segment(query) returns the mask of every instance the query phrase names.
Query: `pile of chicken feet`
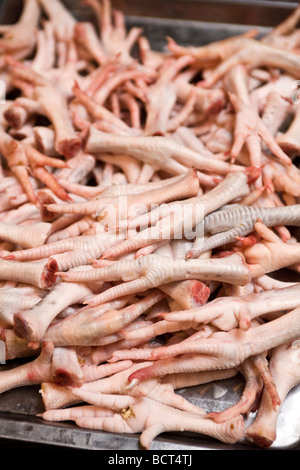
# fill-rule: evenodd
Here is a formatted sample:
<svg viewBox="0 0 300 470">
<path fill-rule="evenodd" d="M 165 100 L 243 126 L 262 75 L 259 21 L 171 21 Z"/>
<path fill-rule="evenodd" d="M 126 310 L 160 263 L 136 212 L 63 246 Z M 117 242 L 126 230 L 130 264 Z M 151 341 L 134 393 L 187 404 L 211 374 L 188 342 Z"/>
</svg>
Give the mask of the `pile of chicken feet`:
<svg viewBox="0 0 300 470">
<path fill-rule="evenodd" d="M 73 421 L 80 427 L 118 433 L 139 433 L 141 447 L 149 449 L 154 438 L 165 431 L 191 431 L 230 444 L 249 441 L 266 449 L 276 441 L 278 417 L 288 392 L 300 382 L 300 244 L 297 239 L 297 229 L 300 225 L 300 173 L 296 160 L 300 153 L 300 112 L 296 88 L 300 75 L 300 7 L 263 38 L 255 30 L 206 45 L 184 47 L 167 37 L 165 51 L 154 51 L 139 27 L 126 28 L 123 12 L 114 10 L 109 0 L 83 0 L 92 22 L 77 20 L 59 0 L 24 0 L 22 13 L 16 24 L 0 26 L 0 77 L 6 88 L 6 100 L 1 101 L 0 254 L 0 329 L 8 367 L 0 368 L 0 392 L 38 383 L 45 410 L 40 416 L 47 421 Z M 240 374 L 243 387 L 240 399 L 232 406 L 219 412 L 210 412 L 185 399 L 177 390 L 226 379 Z M 245 425 L 250 413 L 256 413 L 251 425 Z M 284 269 L 290 278 L 280 277 Z"/>
</svg>

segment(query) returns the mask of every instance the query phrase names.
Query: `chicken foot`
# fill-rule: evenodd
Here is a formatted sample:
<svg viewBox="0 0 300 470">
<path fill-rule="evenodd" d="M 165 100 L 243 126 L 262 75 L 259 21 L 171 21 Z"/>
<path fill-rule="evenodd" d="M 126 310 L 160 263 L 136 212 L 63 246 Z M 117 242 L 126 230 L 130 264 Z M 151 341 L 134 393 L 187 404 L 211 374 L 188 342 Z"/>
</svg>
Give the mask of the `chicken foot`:
<svg viewBox="0 0 300 470">
<path fill-rule="evenodd" d="M 132 433 L 141 433 L 140 440 L 142 447 L 149 449 L 154 438 L 159 434 L 163 432 L 182 430 L 189 431 L 209 435 L 223 442 L 232 443 L 236 442 L 242 438 L 244 430 L 244 423 L 242 417 L 240 416 L 231 421 L 219 424 L 205 418 L 201 419 L 199 415 L 176 409 L 147 398 L 137 398 L 129 396 L 116 395 L 102 395 L 91 392 L 77 391 L 73 393 L 83 400 L 93 405 L 94 408 L 81 408 L 81 410 L 76 410 L 68 409 L 63 412 L 62 410 L 50 410 L 42 414 L 43 419 L 54 421 L 74 419 L 78 426 L 85 428 L 106 430 L 111 432 Z M 109 416 L 107 416 L 107 409 L 112 410 Z"/>
</svg>

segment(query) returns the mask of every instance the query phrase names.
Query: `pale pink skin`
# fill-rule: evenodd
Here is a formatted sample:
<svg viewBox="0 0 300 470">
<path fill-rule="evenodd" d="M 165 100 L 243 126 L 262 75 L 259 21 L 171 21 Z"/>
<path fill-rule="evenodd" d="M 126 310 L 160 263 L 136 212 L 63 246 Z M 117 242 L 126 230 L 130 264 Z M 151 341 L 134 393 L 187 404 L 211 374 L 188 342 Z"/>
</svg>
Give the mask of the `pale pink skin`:
<svg viewBox="0 0 300 470">
<path fill-rule="evenodd" d="M 3 222 L 0 222 L 0 239 L 8 241 L 18 244 L 24 248 L 30 248 L 43 245 L 46 241 L 50 233 L 51 229 L 51 224 L 46 223 L 42 222 L 21 227 L 15 224 L 11 224 Z"/>
<path fill-rule="evenodd" d="M 244 429 L 244 423 L 241 416 L 225 423 L 218 424 L 204 418 L 202 419 L 196 414 L 176 409 L 147 398 L 137 398 L 129 396 L 115 395 L 101 395 L 92 392 L 76 391 L 76 395 L 83 400 L 93 405 L 93 408 L 82 408 L 74 412 L 69 408 L 64 412 L 61 410 L 50 410 L 42 414 L 42 418 L 54 421 L 63 420 L 75 418 L 75 422 L 81 427 L 92 429 L 100 429 L 113 432 L 130 433 L 141 433 L 140 440 L 142 447 L 149 449 L 154 438 L 160 433 L 173 430 L 190 431 L 209 435 L 223 442 L 232 443 L 236 442 L 243 437 Z M 120 410 L 124 410 L 129 408 L 131 412 L 128 418 L 120 414 Z M 109 415 L 103 408 L 111 410 Z"/>
<path fill-rule="evenodd" d="M 271 66 L 275 65 L 280 67 L 294 76 L 299 74 L 299 65 L 296 53 L 274 47 L 251 38 L 243 38 L 239 40 L 239 50 L 229 57 L 214 69 L 204 83 L 205 87 L 210 87 L 216 83 L 220 79 L 234 66 L 238 64 L 249 65 L 253 67 L 260 65 Z"/>
<path fill-rule="evenodd" d="M 76 38 L 80 45 L 82 47 L 90 54 L 93 59 L 97 61 L 99 65 L 103 64 L 107 61 L 107 57 L 105 53 L 102 48 L 101 42 L 100 42 L 95 28 L 93 24 L 86 22 L 88 23 L 77 23 L 74 28 L 74 31 L 76 35 Z"/>
<path fill-rule="evenodd" d="M 96 153 L 109 150 L 114 153 L 128 153 L 128 149 L 132 147 L 130 154 L 134 156 L 145 163 L 151 164 L 155 168 L 162 169 L 174 175 L 178 175 L 186 172 L 187 166 L 193 166 L 199 170 L 203 169 L 212 171 L 216 171 L 222 174 L 226 174 L 232 171 L 239 171 L 243 169 L 239 166 L 218 160 L 213 160 L 199 154 L 169 139 L 162 137 L 134 136 L 136 137 L 127 136 L 107 135 L 91 126 L 88 138 L 85 146 L 85 150 L 90 153 Z"/>
<path fill-rule="evenodd" d="M 172 38 L 168 38 L 168 49 L 177 56 L 186 55 L 190 55 L 198 60 L 208 61 L 212 64 L 218 63 L 222 58 L 222 60 L 226 59 L 239 50 L 244 44 L 243 40 L 241 41 L 242 38 L 253 37 L 257 36 L 257 30 L 250 30 L 245 33 L 240 35 L 231 37 L 224 40 L 216 41 L 210 44 L 204 46 L 196 47 L 188 46 L 190 47 L 183 47 L 177 44 Z"/>
<path fill-rule="evenodd" d="M 32 286 L 28 286 L 20 287 L 17 286 L 15 287 L 0 289 L 1 312 L 0 315 L 1 320 L 11 326 L 14 326 L 13 315 L 16 313 L 30 309 L 40 302 L 44 295 L 45 295 L 45 291 L 36 288 Z"/>
<path fill-rule="evenodd" d="M 141 231 L 135 235 L 121 242 L 113 248 L 104 252 L 103 257 L 112 258 L 164 240 L 177 239 L 183 238 L 185 228 L 190 227 L 191 232 L 196 226 L 206 215 L 210 213 L 236 198 L 249 194 L 249 188 L 247 182 L 247 176 L 243 173 L 230 173 L 221 183 L 206 194 L 197 196 L 186 200 L 159 206 L 148 213 L 144 215 L 136 217 L 126 222 L 127 229 L 136 229 L 141 226 Z M 169 217 L 173 213 L 179 216 Z M 187 212 L 184 207 L 188 208 Z M 150 228 L 146 227 L 151 224 Z"/>
<path fill-rule="evenodd" d="M 140 386 L 135 387 L 129 390 L 126 386 L 128 373 L 132 372 L 149 363 L 143 362 L 139 364 L 134 364 L 130 365 L 130 361 L 121 361 L 115 364 L 98 366 L 99 371 L 105 368 L 110 371 L 109 377 L 101 378 L 95 376 L 94 381 L 88 381 L 83 368 L 85 383 L 80 385 L 80 389 L 85 391 L 109 394 L 116 394 L 121 395 L 124 393 L 139 397 L 147 397 L 178 409 L 195 413 L 201 416 L 205 415 L 205 411 L 201 408 L 193 404 L 174 392 L 172 385 L 167 382 L 167 379 L 163 384 L 161 380 L 155 379 L 147 381 Z M 44 400 L 46 409 L 50 409 L 54 407 L 55 401 L 60 400 L 60 407 L 80 402 L 76 395 L 71 395 L 65 387 L 58 391 L 53 384 L 43 384 L 44 392 L 47 387 L 47 394 L 44 393 Z M 73 386 L 72 391 L 79 390 Z M 94 366 L 87 366 L 88 370 Z M 201 381 L 201 377 L 197 380 Z M 186 384 L 188 387 L 188 380 Z"/>
<path fill-rule="evenodd" d="M 22 340 L 16 336 L 12 328 L 10 326 L 9 328 L 2 330 L 0 335 L 1 339 L 5 344 L 5 360 L 9 360 L 21 358 L 29 358 L 34 357 L 38 355 L 41 349 L 32 349 L 29 345 L 28 340 Z"/>
<path fill-rule="evenodd" d="M 79 400 L 72 393 L 72 387 L 63 386 L 62 384 L 58 385 L 52 382 L 42 382 L 40 391 L 43 401 L 46 410 L 63 407 L 71 404 L 78 403 Z M 119 361 L 118 363 L 114 364 L 91 365 L 87 364 L 82 365 L 82 370 L 84 378 L 84 384 L 80 386 L 88 386 L 89 383 L 93 384 L 105 382 L 105 378 L 118 377 L 120 372 L 129 369 L 132 365 L 132 361 Z M 81 357 L 79 353 L 78 357 Z"/>
<path fill-rule="evenodd" d="M 252 166 L 258 167 L 262 165 L 261 154 L 262 150 L 261 139 L 270 147 L 274 155 L 286 164 L 291 164 L 291 161 L 278 145 L 276 141 L 260 118 L 255 108 L 252 104 L 248 90 L 247 75 L 246 70 L 243 66 L 237 65 L 230 70 L 225 78 L 225 82 L 228 88 L 230 99 L 236 112 L 236 120 L 234 132 L 234 138 L 233 145 L 231 149 L 231 154 L 233 161 L 238 156 L 245 142 L 249 152 L 250 161 Z"/>
<path fill-rule="evenodd" d="M 55 33 L 58 40 L 70 40 L 73 35 L 73 29 L 75 25 L 76 21 L 72 15 L 68 11 L 58 0 L 54 0 L 50 3 L 44 0 L 38 0 L 43 10 L 55 26 Z"/>
<path fill-rule="evenodd" d="M 198 341 L 185 341 L 176 345 L 167 347 L 155 348 L 152 353 L 152 359 L 160 359 L 151 366 L 132 374 L 128 379 L 130 383 L 133 379 L 142 380 L 167 374 L 187 370 L 191 372 L 196 370 L 219 369 L 229 368 L 237 366 L 250 356 L 260 354 L 283 343 L 297 338 L 299 334 L 299 329 L 297 325 L 297 320 L 299 313 L 299 307 L 290 312 L 268 323 L 258 326 L 247 331 L 243 331 L 239 329 L 234 329 L 229 332 L 217 332 L 212 334 L 209 338 Z"/>
<path fill-rule="evenodd" d="M 103 306 L 90 311 L 89 309 L 77 312 L 76 319 L 67 318 L 49 327 L 44 337 L 51 341 L 56 345 L 65 346 L 69 345 L 73 346 L 97 346 L 101 339 L 117 332 L 132 322 L 141 315 L 149 308 L 162 299 L 163 294 L 158 291 L 154 292 L 133 304 L 126 306 L 128 299 L 116 301 L 115 308 L 113 302 L 105 304 Z M 121 309 L 117 310 L 119 302 Z"/>
<path fill-rule="evenodd" d="M 72 183 L 79 183 L 83 180 L 90 175 L 90 173 L 94 170 L 96 163 L 95 157 L 82 151 L 78 151 L 80 152 L 70 160 L 68 162 L 68 167 L 58 171 L 58 177 L 68 181 Z"/>
<path fill-rule="evenodd" d="M 0 169 L 0 268 L 1 290 L 0 338 L 5 341 L 6 359 L 28 358 L 22 366 L 1 371 L 0 392 L 23 385 L 40 384 L 46 412 L 42 417 L 52 420 L 74 420 L 81 427 L 116 432 L 141 433 L 141 445 L 149 449 L 154 438 L 163 431 L 189 431 L 202 433 L 232 444 L 245 436 L 243 417 L 257 410 L 257 418 L 245 435 L 263 448 L 275 441 L 278 413 L 288 391 L 299 382 L 298 365 L 292 362 L 299 337 L 299 285 L 271 279 L 280 269 L 299 270 L 299 244 L 280 217 L 269 229 L 257 220 L 253 232 L 201 254 L 193 260 L 184 259 L 193 244 L 184 231 L 186 222 L 192 231 L 203 218 L 227 205 L 242 204 L 264 207 L 298 205 L 300 193 L 299 169 L 291 161 L 300 144 L 295 131 L 300 116 L 291 98 L 293 82 L 300 77 L 298 9 L 262 40 L 255 39 L 257 30 L 201 47 L 182 47 L 168 38 L 168 52 L 154 52 L 139 27 L 126 31 L 124 14 L 113 9 L 109 0 L 84 0 L 94 11 L 99 31 L 90 23 L 77 21 L 59 0 L 25 0 L 23 12 L 17 24 L 0 26 L 1 76 L 9 91 L 20 90 L 20 96 L 0 107 L 0 149 L 6 163 Z M 246 381 L 240 401 L 222 412 L 208 415 L 174 390 L 235 376 L 239 371 Z M 120 210 L 120 221 L 110 226 L 109 209 L 125 196 L 130 204 L 128 212 Z M 169 210 L 180 216 L 181 208 L 192 208 L 192 214 L 169 221 Z M 283 135 L 280 130 L 287 116 L 295 119 Z M 145 213 L 137 215 L 135 204 L 143 202 Z M 133 45 L 139 46 L 139 61 L 131 53 Z M 87 405 L 57 410 L 84 401 Z M 203 81 L 195 83 L 201 70 Z"/>
<path fill-rule="evenodd" d="M 273 28 L 262 40 L 266 43 L 271 44 L 276 44 L 279 40 L 279 44 L 282 44 L 281 41 L 288 41 L 289 39 L 295 32 L 300 15 L 300 10 L 297 6 L 293 11 L 287 18 L 278 25 Z"/>
<path fill-rule="evenodd" d="M 52 360 L 52 369 L 53 383 L 66 386 L 81 385 L 84 380 L 84 376 L 78 360 L 76 349 L 60 347 L 56 347 L 54 350 Z"/>
<path fill-rule="evenodd" d="M 51 234 L 48 238 L 48 243 L 74 237 L 79 236 L 83 234 L 95 225 L 95 220 L 90 216 L 81 217 L 76 215 L 65 215 L 56 220 L 61 220 L 61 226 L 58 222 L 55 228 L 53 227 L 55 223 L 51 224 L 54 229 Z M 64 224 L 62 218 L 66 217 L 66 219 Z M 97 224 L 97 228 L 99 228 L 99 224 Z M 65 228 L 65 223 L 67 225 Z"/>
<path fill-rule="evenodd" d="M 48 342 L 49 343 L 44 343 L 42 350 L 38 357 L 32 361 L 16 367 L 9 370 L 1 371 L 1 385 L 0 389 L 1 393 L 11 389 L 23 386 L 28 386 L 34 384 L 39 384 L 45 381 L 52 381 L 52 364 L 53 344 Z"/>
<path fill-rule="evenodd" d="M 42 289 L 49 288 L 55 283 L 57 276 L 49 271 L 44 261 L 32 262 L 24 263 L 16 261 L 11 262 L 4 260 L 0 260 L 0 279 L 9 280 L 19 282 L 23 282 Z"/>
<path fill-rule="evenodd" d="M 204 304 L 208 299 L 210 294 L 210 290 L 208 286 L 201 281 L 193 280 L 189 280 L 185 281 L 182 281 L 166 284 L 160 287 L 161 290 L 175 300 L 180 307 L 187 310 L 196 306 Z"/>
<path fill-rule="evenodd" d="M 70 117 L 68 108 L 63 96 L 53 87 L 47 86 L 36 88 L 36 98 L 47 116 L 53 124 L 55 131 L 55 149 L 59 154 L 63 155 L 68 159 L 72 158 L 78 153 L 81 148 L 81 140 L 74 128 Z M 57 107 L 53 107 L 53 102 L 57 103 Z"/>
<path fill-rule="evenodd" d="M 268 164 L 263 173 L 265 173 L 265 182 L 273 188 L 278 192 L 283 192 L 295 197 L 299 197 L 299 177 L 297 168 L 293 166 L 286 169 L 278 163 L 273 162 Z"/>
<path fill-rule="evenodd" d="M 114 281 L 122 280 L 127 281 L 95 296 L 91 300 L 87 300 L 87 303 L 92 306 L 114 299 L 120 296 L 134 294 L 152 288 L 158 287 L 171 279 L 175 281 L 187 279 L 194 279 L 198 277 L 203 280 L 219 280 L 233 284 L 245 285 L 250 279 L 249 270 L 239 255 L 234 255 L 230 258 L 223 259 L 171 260 L 167 257 L 153 254 L 130 261 L 124 260 L 114 262 L 111 266 L 100 268 L 83 272 L 75 272 L 59 273 L 64 280 L 69 282 Z"/>
<path fill-rule="evenodd" d="M 41 12 L 37 0 L 26 0 L 20 17 L 17 23 L 13 25 L 1 25 L 0 31 L 5 34 L 1 40 L 0 47 L 5 53 L 12 54 L 19 59 L 26 58 L 32 51 L 34 46 L 38 28 L 38 24 Z"/>
<path fill-rule="evenodd" d="M 288 154 L 292 156 L 292 157 L 296 155 L 299 150 L 299 144 L 300 146 L 298 135 L 296 131 L 299 124 L 300 116 L 298 108 L 294 105 L 295 109 L 294 114 L 294 118 L 290 126 L 286 132 L 278 137 L 277 141 L 280 147 Z"/>
<path fill-rule="evenodd" d="M 263 383 L 261 378 L 259 374 L 252 361 L 252 358 L 247 358 L 239 368 L 239 370 L 242 374 L 245 380 L 245 385 L 241 396 L 237 403 L 230 407 L 220 412 L 209 413 L 208 416 L 212 418 L 216 422 L 225 422 L 232 417 L 237 416 L 241 414 L 248 415 L 251 411 L 256 412 L 257 403 L 259 402 L 263 387 Z"/>
<path fill-rule="evenodd" d="M 97 121 L 105 120 L 105 122 L 114 126 L 126 135 L 132 134 L 132 130 L 127 124 L 101 104 L 83 90 L 76 84 L 75 84 L 73 88 L 73 92 L 78 100 L 84 107 L 94 119 L 97 123 Z M 87 121 L 88 125 L 89 128 L 89 121 Z M 73 112 L 76 113 L 76 111 Z"/>
<path fill-rule="evenodd" d="M 169 67 L 162 67 L 158 77 L 154 84 L 149 86 L 145 98 L 145 105 L 147 113 L 147 118 L 144 130 L 145 135 L 154 135 L 158 132 L 165 134 L 170 127 L 170 115 L 176 103 L 177 99 L 174 83 L 174 77 L 179 73 L 181 69 L 191 64 L 192 61 L 190 57 L 186 56 L 187 57 L 180 58 L 176 60 L 169 60 Z M 162 101 L 166 104 L 162 113 L 160 104 Z"/>
<path fill-rule="evenodd" d="M 178 338 L 176 338 L 176 334 L 166 343 L 166 347 L 170 347 L 171 345 L 176 348 L 174 345 L 184 343 L 188 341 L 195 341 L 196 339 L 207 338 L 215 331 L 215 328 L 209 325 L 205 325 L 199 328 L 195 333 L 189 322 L 183 322 L 173 325 L 172 323 L 173 328 L 169 328 L 169 322 L 159 321 L 150 326 L 146 326 L 135 331 L 121 331 L 122 335 L 129 341 L 145 340 L 143 346 L 136 348 L 132 347 L 129 349 L 120 349 L 114 352 L 108 362 L 113 362 L 122 359 L 129 359 L 138 361 L 141 360 L 149 360 L 153 358 L 153 352 L 154 348 L 161 350 L 161 344 L 147 342 L 152 338 L 172 332 L 178 332 Z M 182 339 L 182 333 L 185 331 L 186 339 Z"/>
<path fill-rule="evenodd" d="M 150 210 L 151 206 L 167 203 L 171 201 L 185 199 L 197 196 L 199 191 L 199 181 L 194 170 L 189 170 L 185 176 L 178 180 L 173 184 L 167 185 L 154 191 L 147 191 L 141 194 L 135 195 L 128 194 L 126 202 L 128 212 L 123 213 L 119 211 L 120 201 L 118 197 L 112 198 L 106 198 L 102 196 L 99 200 L 73 204 L 51 204 L 47 206 L 48 211 L 56 213 L 79 213 L 83 215 L 96 215 L 100 217 L 103 214 L 112 209 L 118 210 L 117 215 L 117 220 L 122 219 L 126 219 L 130 216 L 135 217 L 133 210 L 135 205 L 137 211 L 141 211 L 139 205 L 144 206 L 144 210 Z"/>
<path fill-rule="evenodd" d="M 21 97 L 20 98 L 12 102 L 5 111 L 4 114 L 5 119 L 11 126 L 14 130 L 21 129 L 25 125 L 32 116 L 38 112 L 42 112 L 39 105 L 36 101 L 27 98 Z"/>
<path fill-rule="evenodd" d="M 94 0 L 87 0 L 85 4 L 89 5 L 93 9 L 100 32 L 101 30 L 100 37 L 102 45 L 108 57 L 113 57 L 117 54 L 122 54 L 119 58 L 120 62 L 125 64 L 129 63 L 133 60 L 130 54 L 130 50 L 141 34 L 141 30 L 138 28 L 133 28 L 127 33 L 125 25 L 125 19 L 124 14 L 120 11 L 113 11 L 110 2 L 104 1 L 100 5 Z"/>
<path fill-rule="evenodd" d="M 49 71 L 55 67 L 55 62 L 56 54 L 55 50 L 56 44 L 54 33 L 54 26 L 50 21 L 46 21 L 44 25 L 44 30 L 39 30 L 37 34 L 37 47 L 35 56 L 31 64 L 32 69 L 41 73 L 45 71 Z"/>
<path fill-rule="evenodd" d="M 42 154 L 30 145 L 16 140 L 11 137 L 5 132 L 1 130 L 1 151 L 7 161 L 10 168 L 17 178 L 24 190 L 28 198 L 31 202 L 36 203 L 37 201 L 35 190 L 29 177 L 28 167 L 30 167 L 33 174 L 38 180 L 42 181 L 62 199 L 68 199 L 69 195 L 58 185 L 52 174 L 44 167 L 47 165 L 58 168 L 66 168 L 66 163 L 62 161 Z"/>
<path fill-rule="evenodd" d="M 299 347 L 298 340 L 281 344 L 273 349 L 270 361 L 270 371 L 278 392 L 280 399 L 279 407 L 274 408 L 271 398 L 267 391 L 264 390 L 257 414 L 253 423 L 246 429 L 246 438 L 260 447 L 265 448 L 269 448 L 276 439 L 278 418 L 281 410 L 281 406 L 290 390 L 299 383 L 300 376 L 299 355 L 297 350 Z"/>
<path fill-rule="evenodd" d="M 176 322 L 181 321 L 192 322 L 196 325 L 202 323 L 210 323 L 222 330 L 228 331 L 238 326 L 246 331 L 251 325 L 251 321 L 255 318 L 267 313 L 284 310 L 290 310 L 297 307 L 299 303 L 298 296 L 300 292 L 298 283 L 294 285 L 280 288 L 275 287 L 271 290 L 258 293 L 251 293 L 240 297 L 232 296 L 220 297 L 199 308 L 189 310 L 177 311 L 164 314 L 163 318 L 170 322 Z"/>
<path fill-rule="evenodd" d="M 77 250 L 86 253 L 87 258 L 99 258 L 106 248 L 117 242 L 119 238 L 109 236 L 103 237 L 100 235 L 81 236 L 73 237 L 52 242 L 36 248 L 24 250 L 20 250 L 17 252 L 12 253 L 5 259 L 22 260 L 36 260 L 45 259 L 58 254 L 64 254 L 67 252 Z M 57 265 L 54 269 L 57 270 Z"/>
<path fill-rule="evenodd" d="M 288 101 L 281 97 L 281 95 L 277 92 L 273 92 L 271 91 L 268 95 L 262 116 L 262 120 L 265 125 L 271 134 L 275 137 L 282 123 L 284 122 L 290 111 L 291 106 Z M 282 149 L 283 147 L 280 143 L 280 139 L 277 138 L 276 141 Z M 287 154 L 291 155 L 291 154 L 286 147 L 284 150 Z"/>
<path fill-rule="evenodd" d="M 288 266 L 298 263 L 299 261 L 300 252 L 298 243 L 295 244 L 285 243 L 270 229 L 266 227 L 263 223 L 257 222 L 255 225 L 255 229 L 259 236 L 261 237 L 262 241 L 249 248 L 244 251 L 245 258 L 251 272 L 251 275 L 254 279 L 263 275 L 282 268 Z"/>
<path fill-rule="evenodd" d="M 63 283 L 58 283 L 35 307 L 24 312 L 18 313 L 14 316 L 14 328 L 16 333 L 21 337 L 29 341 L 36 342 L 42 341 L 47 329 L 50 324 L 61 311 L 70 305 L 78 303 L 93 293 L 92 289 L 85 285 L 76 284 L 74 285 L 67 285 Z"/>
</svg>

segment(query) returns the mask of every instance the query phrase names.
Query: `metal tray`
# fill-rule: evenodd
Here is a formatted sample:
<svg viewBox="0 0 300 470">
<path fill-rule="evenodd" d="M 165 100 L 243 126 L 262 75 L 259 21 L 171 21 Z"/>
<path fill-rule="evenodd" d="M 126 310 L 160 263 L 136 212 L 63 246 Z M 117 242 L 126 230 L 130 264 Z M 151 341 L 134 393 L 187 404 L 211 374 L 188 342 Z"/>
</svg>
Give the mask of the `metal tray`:
<svg viewBox="0 0 300 470">
<path fill-rule="evenodd" d="M 160 50 L 164 47 L 166 36 L 171 36 L 182 45 L 199 45 L 241 33 L 253 25 L 258 26 L 263 33 L 286 17 L 297 4 L 292 2 L 280 2 L 252 0 L 247 2 L 239 1 L 225 2 L 221 0 L 209 2 L 202 1 L 150 0 L 143 1 L 129 0 L 115 0 L 112 4 L 126 13 L 128 26 L 135 25 L 142 26 L 154 49 Z M 69 423 L 52 423 L 46 422 L 35 416 L 44 410 L 38 386 L 29 386 L 11 390 L 0 395 L 0 438 L 8 442 L 33 444 L 50 445 L 59 448 L 94 450 L 140 450 L 139 435 L 128 435 L 86 430 Z M 236 403 L 243 389 L 244 382 L 242 376 L 238 375 L 233 378 L 199 386 L 178 390 L 185 398 L 209 411 L 220 411 Z M 174 433 L 161 434 L 153 443 L 151 450 L 167 451 L 222 450 L 258 450 L 246 440 L 234 446 L 223 444 L 211 438 L 191 433 Z M 269 450 L 300 450 L 300 409 L 299 405 L 300 385 L 291 391 L 283 405 L 279 419 L 277 438 Z M 0 1 L 0 24 L 14 23 L 18 18 L 21 6 L 21 0 Z M 93 20 L 88 7 L 81 7 L 79 1 L 65 0 L 64 2 L 79 19 Z M 20 361 L 12 361 L 8 364 L 0 366 L 0 370 L 18 365 Z M 246 421 L 246 426 L 253 421 L 254 414 L 250 414 Z"/>
</svg>

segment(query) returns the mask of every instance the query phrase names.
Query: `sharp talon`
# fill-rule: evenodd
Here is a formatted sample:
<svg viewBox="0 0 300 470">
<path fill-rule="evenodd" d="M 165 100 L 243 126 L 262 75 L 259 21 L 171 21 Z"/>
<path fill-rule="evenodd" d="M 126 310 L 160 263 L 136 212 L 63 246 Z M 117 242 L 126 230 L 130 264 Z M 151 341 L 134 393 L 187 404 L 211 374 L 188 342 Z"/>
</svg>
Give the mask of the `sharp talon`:
<svg viewBox="0 0 300 470">
<path fill-rule="evenodd" d="M 139 382 L 138 379 L 133 379 L 129 384 L 124 387 L 124 391 L 129 391 L 133 389 Z"/>
</svg>

